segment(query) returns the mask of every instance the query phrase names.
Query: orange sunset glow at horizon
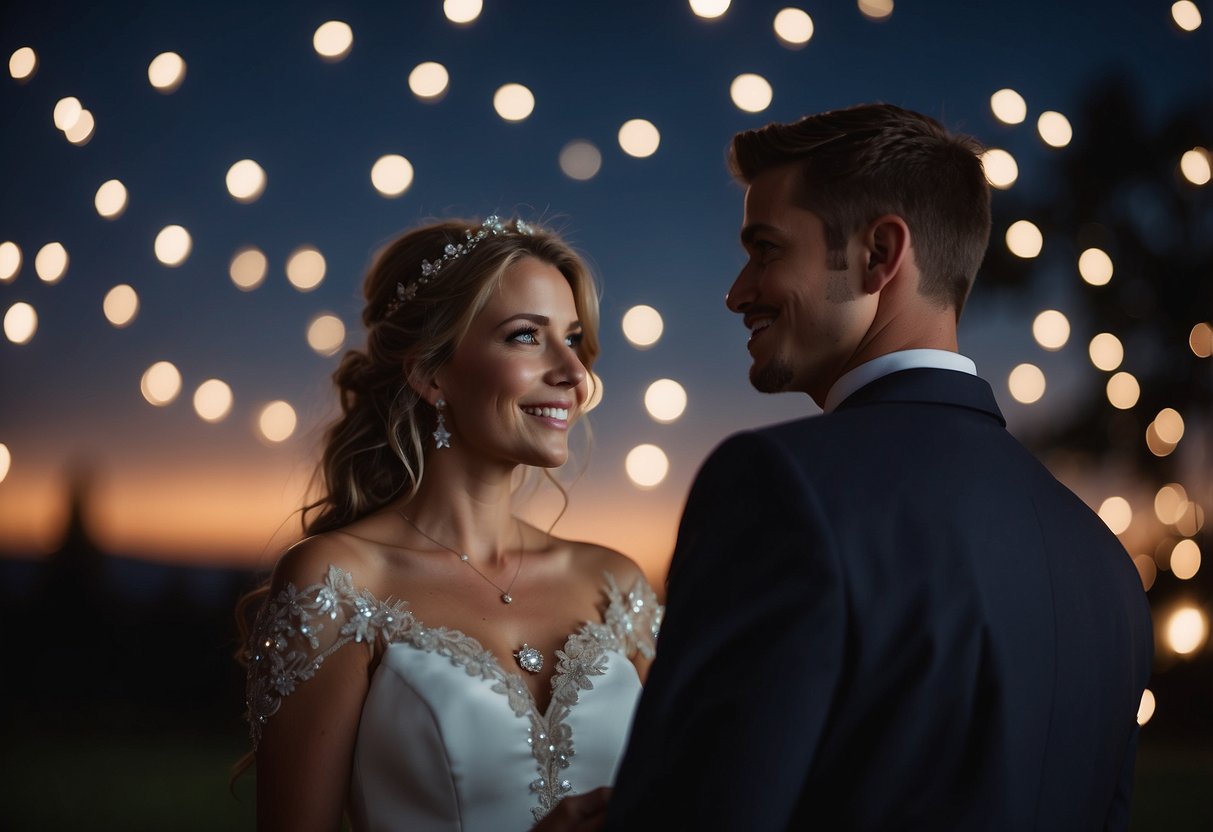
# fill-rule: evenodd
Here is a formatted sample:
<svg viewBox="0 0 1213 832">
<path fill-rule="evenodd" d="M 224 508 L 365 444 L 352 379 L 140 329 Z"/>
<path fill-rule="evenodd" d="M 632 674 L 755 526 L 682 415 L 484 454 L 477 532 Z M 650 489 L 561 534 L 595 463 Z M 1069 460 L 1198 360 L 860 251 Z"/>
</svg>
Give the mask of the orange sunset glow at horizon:
<svg viewBox="0 0 1213 832">
<path fill-rule="evenodd" d="M 83 518 L 87 531 L 100 548 L 110 555 L 191 566 L 226 566 L 268 571 L 284 549 L 302 537 L 299 512 L 307 496 L 312 474 L 311 465 L 286 457 L 267 464 L 206 466 L 195 464 L 152 472 L 138 468 L 95 469 L 83 475 Z M 538 527 L 561 536 L 613 547 L 635 559 L 655 585 L 663 584 L 687 487 L 683 481 L 654 492 L 597 483 L 587 478 L 569 488 L 569 505 L 562 517 L 560 495 L 548 484 L 521 487 L 516 504 L 518 516 Z M 73 475 L 40 471 L 0 484 L 0 557 L 46 557 L 61 545 L 70 510 Z"/>
</svg>

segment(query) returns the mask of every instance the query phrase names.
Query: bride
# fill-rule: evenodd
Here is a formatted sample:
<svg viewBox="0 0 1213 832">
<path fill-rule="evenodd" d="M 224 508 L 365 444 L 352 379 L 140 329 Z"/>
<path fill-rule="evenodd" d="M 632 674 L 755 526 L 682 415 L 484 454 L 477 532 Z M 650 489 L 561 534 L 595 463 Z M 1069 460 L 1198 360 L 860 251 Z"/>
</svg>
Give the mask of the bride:
<svg viewBox="0 0 1213 832">
<path fill-rule="evenodd" d="M 662 612 L 636 564 L 608 548 L 556 538 L 512 515 L 511 481 L 518 466 L 556 468 L 568 457 L 568 431 L 582 412 L 593 380 L 588 370 L 597 354 L 597 294 L 585 265 L 557 236 L 543 229 L 490 217 L 482 223 L 440 222 L 408 232 L 382 250 L 365 280 L 367 349 L 347 353 L 335 375 L 343 413 L 327 433 L 320 473 L 325 495 L 305 511 L 306 538 L 282 555 L 248 642 L 248 711 L 255 754 L 258 828 L 338 830 L 346 813 L 354 829 L 523 830 L 542 820 L 566 796 L 611 783 L 655 642 Z"/>
</svg>

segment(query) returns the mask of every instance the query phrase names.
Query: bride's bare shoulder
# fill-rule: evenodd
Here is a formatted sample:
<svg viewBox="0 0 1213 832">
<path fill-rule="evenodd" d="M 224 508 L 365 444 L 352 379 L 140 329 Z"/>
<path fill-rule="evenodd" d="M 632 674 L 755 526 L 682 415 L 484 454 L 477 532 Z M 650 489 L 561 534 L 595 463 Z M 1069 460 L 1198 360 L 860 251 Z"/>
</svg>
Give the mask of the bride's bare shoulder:
<svg viewBox="0 0 1213 832">
<path fill-rule="evenodd" d="M 378 585 L 382 566 L 382 557 L 374 543 L 359 535 L 356 526 L 352 525 L 343 528 L 306 537 L 293 545 L 281 556 L 274 570 L 273 585 L 279 586 L 289 582 L 300 588 L 322 582 L 333 567 L 350 574 L 356 586 L 373 589 Z"/>
<path fill-rule="evenodd" d="M 593 581 L 601 583 L 603 573 L 609 573 L 621 588 L 630 588 L 638 580 L 645 580 L 645 576 L 639 565 L 628 556 L 612 548 L 589 542 L 554 538 L 554 542 L 569 551 L 571 564 Z"/>
</svg>

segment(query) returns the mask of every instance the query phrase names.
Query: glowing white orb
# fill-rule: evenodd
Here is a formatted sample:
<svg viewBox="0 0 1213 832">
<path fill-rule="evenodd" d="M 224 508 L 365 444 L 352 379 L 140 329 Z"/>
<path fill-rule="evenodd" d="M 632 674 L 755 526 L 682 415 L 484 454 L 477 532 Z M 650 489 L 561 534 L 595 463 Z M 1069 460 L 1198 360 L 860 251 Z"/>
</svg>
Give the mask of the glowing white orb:
<svg viewBox="0 0 1213 832">
<path fill-rule="evenodd" d="M 162 229 L 157 235 L 154 242 L 154 250 L 156 258 L 163 264 L 170 267 L 180 266 L 188 257 L 192 249 L 192 240 L 188 231 L 180 225 L 169 225 Z"/>
<path fill-rule="evenodd" d="M 411 185 L 414 179 L 414 167 L 406 157 L 396 154 L 389 154 L 381 157 L 373 164 L 371 171 L 371 179 L 373 187 L 384 197 L 395 198 L 405 193 Z"/>
<path fill-rule="evenodd" d="M 226 188 L 231 196 L 238 202 L 246 204 L 254 202 L 264 193 L 267 183 L 266 171 L 253 159 L 243 159 L 233 164 L 227 172 L 225 179 Z"/>
<path fill-rule="evenodd" d="M 150 62 L 148 69 L 148 75 L 149 81 L 154 88 L 165 94 L 173 92 L 183 83 L 186 72 L 186 64 L 179 54 L 172 52 L 166 52 L 158 55 Z"/>
</svg>

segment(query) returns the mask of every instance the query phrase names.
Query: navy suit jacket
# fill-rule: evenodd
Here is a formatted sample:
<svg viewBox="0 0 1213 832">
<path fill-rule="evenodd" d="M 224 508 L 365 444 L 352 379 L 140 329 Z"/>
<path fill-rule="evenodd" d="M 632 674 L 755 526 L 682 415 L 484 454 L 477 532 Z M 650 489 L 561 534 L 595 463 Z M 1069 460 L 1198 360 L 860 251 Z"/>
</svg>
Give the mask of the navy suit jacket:
<svg viewBox="0 0 1213 832">
<path fill-rule="evenodd" d="M 1125 549 L 1097 516 L 1008 434 L 988 383 L 976 377 L 948 370 L 912 369 L 885 376 L 855 392 L 835 412 L 730 437 L 707 459 L 688 497 L 669 577 L 666 619 L 609 810 L 608 829 L 1087 830 L 1126 827 L 1136 742 L 1136 712 L 1153 660 L 1151 619 L 1140 579 Z"/>
</svg>

